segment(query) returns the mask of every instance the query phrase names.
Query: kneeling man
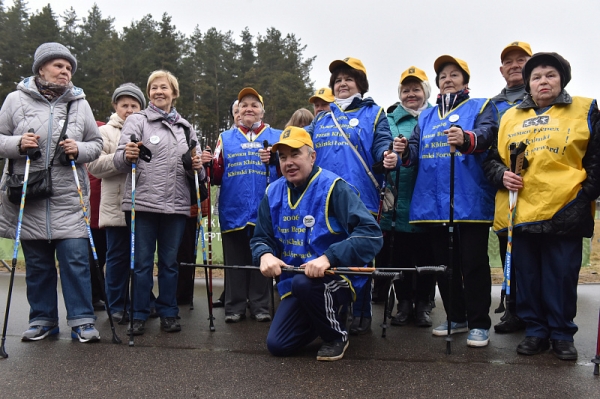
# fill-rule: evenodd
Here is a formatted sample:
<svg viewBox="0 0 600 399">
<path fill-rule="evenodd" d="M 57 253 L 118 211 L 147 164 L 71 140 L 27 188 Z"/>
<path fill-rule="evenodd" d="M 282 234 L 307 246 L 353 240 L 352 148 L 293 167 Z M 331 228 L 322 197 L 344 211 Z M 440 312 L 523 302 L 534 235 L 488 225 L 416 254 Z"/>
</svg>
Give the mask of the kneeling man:
<svg viewBox="0 0 600 399">
<path fill-rule="evenodd" d="M 334 361 L 342 358 L 348 346 L 348 334 L 345 327 L 345 310 L 355 295 L 355 291 L 366 283 L 367 277 L 325 274 L 327 269 L 338 267 L 363 266 L 373 259 L 382 247 L 383 242 L 381 230 L 373 217 L 350 185 L 333 173 L 315 166 L 316 155 L 313 143 L 308 133 L 302 128 L 289 127 L 281 134 L 280 141 L 273 146 L 272 151 L 278 152 L 282 174 L 286 179 L 279 179 L 269 186 L 261 202 L 251 247 L 255 264 L 260 264 L 261 273 L 268 277 L 280 276 L 278 290 L 282 299 L 268 333 L 267 344 L 269 351 L 275 356 L 287 356 L 320 337 L 323 343 L 317 354 L 317 360 Z M 305 274 L 282 272 L 282 267 L 304 267 Z"/>
</svg>

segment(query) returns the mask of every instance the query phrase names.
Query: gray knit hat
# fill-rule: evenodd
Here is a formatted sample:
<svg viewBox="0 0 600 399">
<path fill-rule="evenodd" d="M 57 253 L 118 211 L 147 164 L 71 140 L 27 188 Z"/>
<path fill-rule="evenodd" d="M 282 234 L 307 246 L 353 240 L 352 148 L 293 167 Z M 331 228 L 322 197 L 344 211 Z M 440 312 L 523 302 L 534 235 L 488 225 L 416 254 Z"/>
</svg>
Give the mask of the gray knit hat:
<svg viewBox="0 0 600 399">
<path fill-rule="evenodd" d="M 65 46 L 59 43 L 53 42 L 49 42 L 40 45 L 36 50 L 34 56 L 34 60 L 32 70 L 35 75 L 39 74 L 39 70 L 45 63 L 54 59 L 60 58 L 68 60 L 72 66 L 71 75 L 74 75 L 77 69 L 77 62 L 75 58 Z"/>
<path fill-rule="evenodd" d="M 119 97 L 126 95 L 131 97 L 135 99 L 139 102 L 141 109 L 146 109 L 146 101 L 143 93 L 139 87 L 132 83 L 124 83 L 117 88 L 114 92 L 112 96 L 112 102 L 116 103 Z"/>
</svg>

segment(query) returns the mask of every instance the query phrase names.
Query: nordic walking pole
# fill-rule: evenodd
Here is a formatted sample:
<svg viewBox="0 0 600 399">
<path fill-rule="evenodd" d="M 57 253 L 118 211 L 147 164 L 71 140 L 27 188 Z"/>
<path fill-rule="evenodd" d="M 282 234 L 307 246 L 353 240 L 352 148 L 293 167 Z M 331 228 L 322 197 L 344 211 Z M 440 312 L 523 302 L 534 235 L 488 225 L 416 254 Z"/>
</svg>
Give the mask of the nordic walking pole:
<svg viewBox="0 0 600 399">
<path fill-rule="evenodd" d="M 136 168 L 136 162 L 131 162 L 131 216 L 130 223 L 131 227 L 130 240 L 130 271 L 129 275 L 130 291 L 130 307 L 129 330 L 129 345 L 130 347 L 134 346 L 133 322 L 134 316 L 134 271 L 135 249 L 135 212 Z M 130 137 L 132 142 L 136 143 L 139 141 L 133 133 Z"/>
<path fill-rule="evenodd" d="M 597 343 L 596 354 L 595 358 L 591 360 L 595 365 L 593 374 L 597 376 L 599 375 L 600 355 L 600 312 L 599 314 L 598 332 Z"/>
<path fill-rule="evenodd" d="M 210 168 L 210 163 L 205 164 L 207 186 L 208 198 L 207 197 L 208 203 L 207 228 L 208 232 L 208 263 L 204 266 L 212 265 L 212 222 L 211 215 L 212 211 L 211 202 Z M 212 300 L 213 293 L 212 290 L 212 268 L 205 267 L 205 279 L 209 312 L 209 328 L 211 332 L 215 331 L 213 311 Z M 206 148 L 206 137 L 202 137 L 202 148 Z"/>
<path fill-rule="evenodd" d="M 399 194 L 399 184 L 400 170 L 395 171 L 395 178 L 394 182 L 395 186 L 394 202 L 393 205 L 391 223 L 389 245 L 389 259 L 391 263 L 394 246 L 395 229 L 397 213 L 397 205 Z M 387 296 L 384 307 L 384 317 L 382 325 L 382 338 L 386 338 L 387 320 L 389 314 L 390 318 L 395 304 L 395 297 L 390 297 L 390 295 L 395 295 L 394 279 L 390 280 L 390 285 L 387 291 Z M 401 133 L 397 137 L 400 139 L 405 138 Z M 389 171 L 386 175 L 386 183 L 387 181 Z M 391 144 L 391 148 L 393 151 L 393 141 Z"/>
<path fill-rule="evenodd" d="M 14 283 L 14 276 L 16 267 L 20 238 L 26 195 L 30 163 L 32 159 L 35 161 L 41 157 L 41 152 L 36 148 L 32 148 L 27 151 L 26 164 L 24 174 L 24 180 L 22 189 L 20 206 L 19 211 L 16 231 L 11 270 L 5 315 L 0 348 L 0 357 L 4 358 L 8 358 L 8 355 L 5 349 L 5 344 L 8 320 L 12 295 L 12 291 Z M 31 127 L 27 133 L 34 133 L 34 131 Z"/>
<path fill-rule="evenodd" d="M 201 202 L 199 184 L 199 179 L 197 170 L 194 170 L 194 176 L 196 195 L 197 215 L 195 237 L 194 258 L 194 262 L 196 262 L 197 253 L 198 247 L 198 241 L 200 228 L 202 220 Z M 194 285 L 193 283 L 191 294 L 190 306 L 190 310 L 194 309 L 193 299 L 194 297 Z M 192 159 L 196 154 L 195 149 L 196 145 L 196 141 L 192 140 L 191 144 L 192 150 Z M 195 270 L 194 268 L 193 279 L 195 282 Z"/>
<path fill-rule="evenodd" d="M 451 344 L 452 340 L 451 331 L 451 322 L 450 318 L 452 302 L 452 278 L 454 258 L 454 188 L 455 166 L 455 156 L 456 148 L 454 145 L 450 145 L 450 162 L 449 205 L 449 223 L 448 227 L 449 241 L 448 279 L 449 290 L 448 291 L 448 298 L 449 308 L 447 312 L 447 319 L 446 354 L 451 354 Z"/>
<path fill-rule="evenodd" d="M 506 303 L 506 311 L 505 315 L 510 316 L 510 305 L 513 299 L 511 295 L 512 252 L 512 245 L 513 237 L 514 221 L 516 214 L 516 208 L 518 196 L 518 191 L 509 191 L 509 203 L 508 226 L 508 231 L 507 246 L 505 258 L 503 288 L 505 289 Z M 510 144 L 510 163 L 511 171 L 517 175 L 520 175 L 522 171 L 526 166 L 525 161 L 524 152 L 527 146 L 525 143 L 521 142 L 519 144 L 513 143 Z"/>
<path fill-rule="evenodd" d="M 102 298 L 106 305 L 105 306 L 112 332 L 112 342 L 116 344 L 121 344 L 121 339 L 117 336 L 112 316 L 110 312 L 106 295 L 104 280 L 102 277 L 102 272 L 100 268 L 91 229 L 90 222 L 84 200 L 74 159 L 73 155 L 69 155 L 69 158 L 79 197 L 80 205 L 81 206 L 85 224 L 87 229 L 90 244 L 97 272 L 101 285 L 101 290 Z M 63 141 L 67 139 L 67 135 L 63 135 L 62 139 Z"/>
<path fill-rule="evenodd" d="M 270 280 L 269 290 L 271 303 L 271 318 L 275 317 L 274 316 L 275 310 L 274 288 L 273 287 L 275 282 L 275 278 L 271 277 Z M 265 163 L 266 181 L 266 186 L 268 189 L 268 187 L 270 183 L 270 167 L 269 163 Z M 268 140 L 265 139 L 263 142 L 263 148 L 266 152 L 267 151 L 269 146 Z"/>
</svg>

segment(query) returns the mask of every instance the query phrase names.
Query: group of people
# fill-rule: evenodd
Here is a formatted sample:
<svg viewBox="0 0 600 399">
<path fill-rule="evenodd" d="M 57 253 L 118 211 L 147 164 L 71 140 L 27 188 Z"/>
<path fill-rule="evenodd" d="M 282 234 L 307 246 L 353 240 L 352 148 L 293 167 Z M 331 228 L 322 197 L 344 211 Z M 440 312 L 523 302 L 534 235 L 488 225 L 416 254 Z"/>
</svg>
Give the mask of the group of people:
<svg viewBox="0 0 600 399">
<path fill-rule="evenodd" d="M 154 308 L 164 331 L 178 332 L 178 252 L 194 247 L 183 238 L 192 236 L 197 207 L 190 200 L 190 175 L 220 187 L 218 202 L 225 265 L 256 265 L 257 270 L 226 269 L 223 302 L 226 323 L 237 323 L 249 316 L 259 322 L 271 322 L 266 342 L 270 353 L 286 357 L 320 336 L 323 342 L 316 359 L 331 362 L 343 358 L 351 336 L 370 332 L 372 316 L 371 302 L 388 289 L 364 275 L 348 274 L 336 269 L 353 266 L 409 268 L 444 264 L 449 270 L 436 276 L 416 273 L 394 283 L 398 306 L 391 325 L 404 326 L 412 320 L 419 327 L 433 327 L 430 316 L 437 281 L 447 320 L 431 330 L 435 336 L 467 332 L 467 346 L 487 347 L 490 337 L 491 276 L 488 255 L 488 233 L 492 224 L 500 239 L 502 257 L 510 271 L 512 293 L 505 316 L 495 327 L 496 333 L 526 332 L 516 352 L 530 356 L 550 349 L 561 360 L 577 359 L 574 342 L 578 276 L 581 263 L 582 238 L 593 235 L 592 204 L 600 193 L 598 110 L 595 100 L 571 96 L 564 90 L 571 78 L 570 64 L 557 53 L 533 53 L 528 43 L 514 42 L 502 49 L 500 70 L 507 86 L 492 99 L 470 98 L 468 63 L 446 54 L 433 61 L 439 93 L 433 106 L 429 101 L 432 89 L 425 71 L 413 65 L 401 73 L 398 89 L 399 101 L 385 110 L 364 94 L 370 89 L 365 65 L 353 57 L 331 62 L 329 87 L 318 89 L 310 99 L 315 114 L 299 109 L 281 131 L 263 122 L 267 101 L 252 87 L 243 88 L 231 106 L 232 127 L 221 133 L 214 149 L 199 147 L 194 129 L 173 107 L 180 91 L 176 78 L 167 71 L 154 71 L 147 83 L 148 107 L 143 92 L 133 84 L 120 85 L 111 96 L 115 111 L 107 125 L 98 130 L 82 91 L 69 82 L 78 64 L 67 48 L 57 43 L 41 44 L 34 57 L 33 71 L 6 100 L 0 112 L 0 156 L 11 160 L 11 173 L 23 172 L 28 148 L 40 148 L 43 158 L 32 162 L 32 171 L 52 167 L 53 196 L 26 203 L 21 240 L 26 261 L 30 324 L 22 340 L 39 340 L 58 332 L 55 255 L 59 261 L 68 323 L 74 337 L 83 342 L 98 340 L 89 281 L 87 232 L 66 163 L 54 163 L 55 148 L 74 159 L 83 188 L 88 189 L 86 170 L 102 180 L 99 225 L 107 230 L 106 305 L 115 319 L 133 318 L 132 334 L 141 335 Z M 14 238 L 19 208 L 3 192 L 0 204 L 0 236 Z M 135 221 L 133 315 L 126 311 L 131 226 Z M 272 320 L 268 294 L 275 278 L 281 302 Z M 155 248 L 158 256 L 158 298 L 152 296 Z M 516 163 L 516 147 L 524 152 Z M 208 177 L 202 165 L 210 165 Z"/>
</svg>

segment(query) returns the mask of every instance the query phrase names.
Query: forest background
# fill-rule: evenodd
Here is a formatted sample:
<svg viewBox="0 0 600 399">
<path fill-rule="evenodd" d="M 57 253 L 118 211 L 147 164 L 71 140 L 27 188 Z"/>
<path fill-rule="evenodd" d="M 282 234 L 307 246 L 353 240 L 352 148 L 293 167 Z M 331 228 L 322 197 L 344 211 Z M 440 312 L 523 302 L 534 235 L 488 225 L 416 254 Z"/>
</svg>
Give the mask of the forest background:
<svg viewBox="0 0 600 399">
<path fill-rule="evenodd" d="M 188 36 L 178 31 L 167 12 L 157 21 L 149 13 L 118 32 L 114 26 L 114 17 L 105 17 L 96 3 L 85 16 L 78 16 L 72 7 L 58 15 L 49 4 L 38 11 L 29 12 L 26 1 L 14 0 L 13 6 L 4 6 L 4 0 L 0 1 L 0 104 L 24 77 L 31 76 L 34 51 L 41 43 L 56 41 L 67 46 L 79 62 L 73 81 L 75 85 L 82 88 L 97 120 L 106 121 L 112 112 L 111 96 L 115 88 L 126 82 L 133 82 L 145 91 L 148 76 L 153 70 L 166 69 L 178 78 L 181 95 L 176 102 L 177 111 L 195 127 L 199 135 L 207 137 L 209 145 L 214 145 L 220 133 L 230 126 L 229 107 L 242 87 L 253 86 L 265 99 L 265 122 L 276 128 L 282 128 L 296 109 L 309 106 L 307 100 L 315 90 L 309 76 L 315 57 L 304 56 L 305 47 L 294 34 L 283 34 L 275 28 L 266 28 L 265 33 L 255 33 L 246 28 L 239 32 L 222 32 L 213 27 L 202 32 L 198 27 Z"/>
</svg>

